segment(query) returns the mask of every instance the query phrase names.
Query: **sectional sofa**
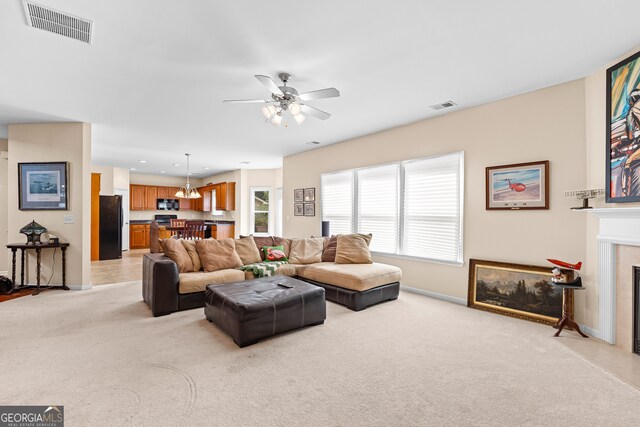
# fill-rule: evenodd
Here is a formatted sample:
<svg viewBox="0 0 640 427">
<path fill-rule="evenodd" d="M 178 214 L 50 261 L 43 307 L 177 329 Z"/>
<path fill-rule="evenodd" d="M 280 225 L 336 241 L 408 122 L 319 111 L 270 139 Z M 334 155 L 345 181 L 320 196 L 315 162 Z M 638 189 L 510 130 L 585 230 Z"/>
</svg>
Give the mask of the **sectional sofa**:
<svg viewBox="0 0 640 427">
<path fill-rule="evenodd" d="M 372 262 L 362 239 L 350 235 L 361 246 L 354 251 L 340 250 L 349 246 L 347 237 L 334 236 L 330 238 L 288 239 L 277 237 L 260 237 L 246 236 L 236 240 L 224 239 L 219 241 L 181 242 L 190 249 L 198 242 L 199 257 L 192 248 L 189 253 L 194 262 L 186 267 L 170 250 L 168 256 L 163 253 L 148 253 L 143 256 L 143 298 L 155 316 L 166 315 L 177 311 L 203 307 L 205 290 L 208 284 L 220 284 L 252 279 L 256 277 L 252 266 L 264 265 L 265 255 L 261 248 L 281 246 L 288 262 L 278 266 L 273 274 L 293 277 L 324 288 L 326 299 L 343 305 L 357 312 L 379 302 L 397 299 L 402 272 L 398 267 Z M 233 252 L 207 254 L 207 244 L 211 246 L 233 248 Z M 337 244 L 343 241 L 342 248 Z"/>
</svg>

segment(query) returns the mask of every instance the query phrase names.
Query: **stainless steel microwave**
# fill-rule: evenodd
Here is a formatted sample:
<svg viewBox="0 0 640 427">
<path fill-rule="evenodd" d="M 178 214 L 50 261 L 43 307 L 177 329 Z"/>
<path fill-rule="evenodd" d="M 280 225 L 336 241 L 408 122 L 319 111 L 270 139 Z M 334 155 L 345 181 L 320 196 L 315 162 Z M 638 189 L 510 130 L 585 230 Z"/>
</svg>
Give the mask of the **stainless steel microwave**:
<svg viewBox="0 0 640 427">
<path fill-rule="evenodd" d="M 179 210 L 179 203 L 178 199 L 157 199 L 157 210 Z"/>
</svg>

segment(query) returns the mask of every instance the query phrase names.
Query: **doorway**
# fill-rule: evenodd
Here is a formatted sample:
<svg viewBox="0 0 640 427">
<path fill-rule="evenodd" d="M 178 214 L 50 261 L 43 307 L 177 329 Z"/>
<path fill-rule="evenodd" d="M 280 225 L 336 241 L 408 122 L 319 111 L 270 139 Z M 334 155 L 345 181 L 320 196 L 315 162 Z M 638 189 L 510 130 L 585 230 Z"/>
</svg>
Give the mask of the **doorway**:
<svg viewBox="0 0 640 427">
<path fill-rule="evenodd" d="M 122 236 L 122 250 L 125 251 L 129 250 L 129 208 L 130 204 L 129 199 L 129 190 L 116 188 L 114 191 L 114 195 L 120 195 L 122 198 L 122 211 L 123 215 Z"/>
</svg>

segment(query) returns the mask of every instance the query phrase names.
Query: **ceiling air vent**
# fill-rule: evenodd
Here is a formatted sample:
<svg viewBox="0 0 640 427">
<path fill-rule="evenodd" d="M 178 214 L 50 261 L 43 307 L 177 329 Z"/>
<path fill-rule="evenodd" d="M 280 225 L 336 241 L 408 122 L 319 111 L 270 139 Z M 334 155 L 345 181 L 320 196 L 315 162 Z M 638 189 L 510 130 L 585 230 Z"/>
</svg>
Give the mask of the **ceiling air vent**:
<svg viewBox="0 0 640 427">
<path fill-rule="evenodd" d="M 458 105 L 452 101 L 447 101 L 442 103 L 430 106 L 430 108 L 434 109 L 435 110 L 441 110 L 447 108 L 454 107 L 452 106 Z"/>
<path fill-rule="evenodd" d="M 93 22 L 88 20 L 57 11 L 28 1 L 23 1 L 28 25 L 32 27 L 40 29 L 54 33 L 90 44 L 91 40 Z"/>
</svg>

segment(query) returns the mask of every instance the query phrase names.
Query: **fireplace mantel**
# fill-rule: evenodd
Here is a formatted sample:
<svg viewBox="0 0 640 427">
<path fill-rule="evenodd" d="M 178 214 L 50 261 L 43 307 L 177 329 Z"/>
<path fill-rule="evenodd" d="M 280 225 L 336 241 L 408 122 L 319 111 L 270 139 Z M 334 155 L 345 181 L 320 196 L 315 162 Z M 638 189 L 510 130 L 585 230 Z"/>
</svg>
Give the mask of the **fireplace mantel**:
<svg viewBox="0 0 640 427">
<path fill-rule="evenodd" d="M 625 245 L 640 246 L 640 207 L 631 207 L 629 208 L 595 208 L 584 211 L 593 214 L 599 218 L 599 231 L 597 236 L 598 244 L 598 272 L 599 294 L 599 326 L 600 338 L 611 344 L 615 344 L 616 300 L 616 245 Z"/>
</svg>

